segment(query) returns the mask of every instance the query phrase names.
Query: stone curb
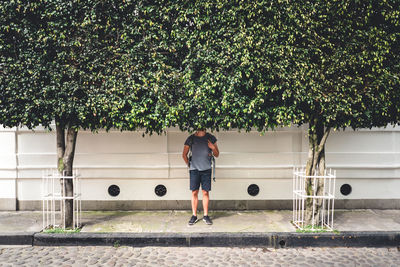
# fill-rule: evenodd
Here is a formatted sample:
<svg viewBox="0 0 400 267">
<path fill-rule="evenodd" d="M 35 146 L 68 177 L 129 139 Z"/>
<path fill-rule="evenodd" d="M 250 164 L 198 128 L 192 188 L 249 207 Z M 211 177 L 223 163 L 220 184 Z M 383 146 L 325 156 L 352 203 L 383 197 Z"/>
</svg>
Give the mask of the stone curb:
<svg viewBox="0 0 400 267">
<path fill-rule="evenodd" d="M 400 246 L 400 232 L 394 231 L 381 231 L 377 232 L 340 232 L 339 234 L 329 233 L 279 233 L 277 236 L 277 242 L 274 247 L 396 247 Z"/>
<path fill-rule="evenodd" d="M 64 234 L 56 234 L 36 233 L 32 235 L 33 242 L 29 243 L 38 246 L 135 246 L 139 247 L 148 246 L 178 246 L 183 247 L 195 246 L 220 247 L 227 246 L 232 247 L 236 246 L 243 247 L 249 246 L 282 248 L 289 247 L 396 247 L 400 246 L 400 232 L 384 232 L 342 232 L 338 234 L 330 233 L 286 233 L 282 232 L 274 233 L 191 233 L 187 234 L 179 233 L 86 233 Z"/>
<path fill-rule="evenodd" d="M 0 245 L 33 245 L 34 232 L 22 232 L 20 233 L 0 233 Z"/>
</svg>

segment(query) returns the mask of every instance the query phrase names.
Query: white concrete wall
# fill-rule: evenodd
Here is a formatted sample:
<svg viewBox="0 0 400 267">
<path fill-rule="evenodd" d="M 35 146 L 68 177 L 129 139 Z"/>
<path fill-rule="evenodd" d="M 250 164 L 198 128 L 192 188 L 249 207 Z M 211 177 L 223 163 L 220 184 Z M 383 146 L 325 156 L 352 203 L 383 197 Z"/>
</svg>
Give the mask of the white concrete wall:
<svg viewBox="0 0 400 267">
<path fill-rule="evenodd" d="M 0 210 L 15 210 L 16 206 L 16 191 L 17 193 L 16 184 L 17 172 L 16 141 L 16 134 L 15 129 L 6 129 L 0 126 Z"/>
<path fill-rule="evenodd" d="M 78 135 L 74 167 L 79 169 L 82 179 L 82 192 L 83 200 L 190 200 L 188 173 L 181 156 L 184 141 L 189 134 L 171 128 L 166 135 L 142 137 L 142 132 L 122 132 L 117 131 L 93 133 L 81 131 Z M 212 200 L 271 200 L 292 199 L 292 168 L 305 163 L 307 151 L 306 127 L 292 127 L 269 132 L 262 136 L 258 132 L 240 133 L 234 131 L 214 133 L 217 138 L 221 153 L 217 161 L 217 182 L 212 184 Z M 337 183 L 336 194 L 339 199 L 400 199 L 399 159 L 400 153 L 400 128 L 387 128 L 370 130 L 334 132 L 330 135 L 327 145 L 327 165 L 337 170 Z M 25 201 L 41 199 L 41 178 L 43 170 L 56 167 L 56 158 L 55 133 L 39 129 L 34 132 L 26 129 L 0 129 L 0 200 L 11 199 Z M 254 198 L 247 193 L 247 186 L 254 183 L 260 186 L 260 193 Z M 110 197 L 106 189 L 114 183 L 121 188 L 120 196 Z M 163 197 L 155 196 L 154 189 L 159 183 L 167 186 L 167 194 Z M 349 183 L 354 190 L 347 196 L 341 195 L 339 190 L 342 183 Z"/>
</svg>

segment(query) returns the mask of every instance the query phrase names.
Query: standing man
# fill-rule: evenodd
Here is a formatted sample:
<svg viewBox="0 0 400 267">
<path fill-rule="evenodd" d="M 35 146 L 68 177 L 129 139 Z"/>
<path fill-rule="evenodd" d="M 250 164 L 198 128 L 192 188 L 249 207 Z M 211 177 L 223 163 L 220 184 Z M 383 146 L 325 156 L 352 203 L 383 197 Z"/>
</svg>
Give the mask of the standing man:
<svg viewBox="0 0 400 267">
<path fill-rule="evenodd" d="M 190 189 L 192 192 L 192 197 L 191 201 L 193 214 L 189 221 L 188 225 L 193 225 L 198 221 L 197 216 L 198 196 L 200 184 L 202 189 L 203 197 L 203 206 L 204 214 L 203 221 L 210 226 L 213 223 L 208 215 L 209 197 L 209 192 L 211 189 L 211 162 L 212 156 L 219 157 L 219 151 L 216 143 L 217 139 L 213 135 L 206 133 L 206 129 L 199 129 L 192 135 L 187 138 L 184 144 L 183 154 L 182 155 L 185 162 L 189 168 L 190 176 Z M 188 158 L 189 151 L 191 151 L 191 157 Z"/>
</svg>

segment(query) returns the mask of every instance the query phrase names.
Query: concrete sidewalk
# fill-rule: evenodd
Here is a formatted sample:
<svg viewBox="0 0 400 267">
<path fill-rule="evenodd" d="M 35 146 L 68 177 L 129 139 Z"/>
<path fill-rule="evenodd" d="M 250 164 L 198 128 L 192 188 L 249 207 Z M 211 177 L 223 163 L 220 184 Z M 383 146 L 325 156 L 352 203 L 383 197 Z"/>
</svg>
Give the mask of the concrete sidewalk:
<svg viewBox="0 0 400 267">
<path fill-rule="evenodd" d="M 343 240 L 349 240 L 355 236 L 361 236 L 367 240 L 369 236 L 373 237 L 370 245 L 384 245 L 387 240 L 391 241 L 390 245 L 400 246 L 400 210 L 336 210 L 334 218 L 334 229 L 341 233 L 314 233 L 310 234 L 298 233 L 291 223 L 292 217 L 292 211 L 284 210 L 274 210 L 270 211 L 211 211 L 210 216 L 215 224 L 208 226 L 201 220 L 192 226 L 186 225 L 192 213 L 185 211 L 136 211 L 82 212 L 82 219 L 83 227 L 80 234 L 47 234 L 39 233 L 42 229 L 42 213 L 37 211 L 0 212 L 0 244 L 12 243 L 14 239 L 29 240 L 30 235 L 34 241 L 36 235 L 39 244 L 45 244 L 42 238 L 52 239 L 51 244 L 69 244 L 66 240 L 60 241 L 59 237 L 69 238 L 74 235 L 74 240 L 71 244 L 90 244 L 91 237 L 96 239 L 94 243 L 106 240 L 116 240 L 120 237 L 127 244 L 138 244 L 140 239 L 144 246 L 153 242 L 165 242 L 165 245 L 176 244 L 190 245 L 190 238 L 203 238 L 202 244 L 206 245 L 205 237 L 215 243 L 216 238 L 223 244 L 242 245 L 262 244 L 275 246 L 279 243 L 281 247 L 290 244 L 288 237 L 311 237 L 315 239 L 310 245 L 317 244 L 315 240 L 324 236 L 326 240 L 336 239 L 335 247 L 341 234 Z M 149 237 L 152 241 L 142 241 Z M 380 240 L 377 244 L 376 237 Z M 256 243 L 250 240 L 258 240 Z M 200 219 L 202 214 L 197 215 Z"/>
<path fill-rule="evenodd" d="M 292 211 L 284 210 L 268 210 L 263 211 L 215 211 L 210 213 L 210 216 L 213 220 L 214 224 L 210 226 L 207 225 L 201 220 L 191 227 L 186 224 L 190 218 L 191 213 L 187 211 L 134 211 L 130 212 L 126 211 L 86 211 L 82 212 L 82 219 L 83 227 L 81 232 L 95 232 L 102 233 L 115 232 L 138 233 L 190 233 L 213 232 L 296 232 L 296 230 L 290 222 L 292 219 Z M 400 231 L 400 210 L 336 210 L 334 216 L 334 229 L 340 231 Z M 0 214 L 0 233 L 26 232 L 40 232 L 42 229 L 42 213 L 39 211 L 2 211 Z M 202 214 L 199 214 L 198 218 L 202 219 Z"/>
</svg>

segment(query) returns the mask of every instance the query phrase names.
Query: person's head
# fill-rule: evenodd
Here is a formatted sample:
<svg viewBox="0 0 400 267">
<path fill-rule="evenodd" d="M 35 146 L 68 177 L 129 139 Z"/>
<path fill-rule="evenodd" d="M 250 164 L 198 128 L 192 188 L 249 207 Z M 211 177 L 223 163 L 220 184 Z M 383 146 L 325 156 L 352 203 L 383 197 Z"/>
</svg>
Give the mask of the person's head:
<svg viewBox="0 0 400 267">
<path fill-rule="evenodd" d="M 203 136 L 201 135 L 205 135 L 206 131 L 206 129 L 204 128 L 199 128 L 196 130 L 197 134 Z"/>
</svg>

